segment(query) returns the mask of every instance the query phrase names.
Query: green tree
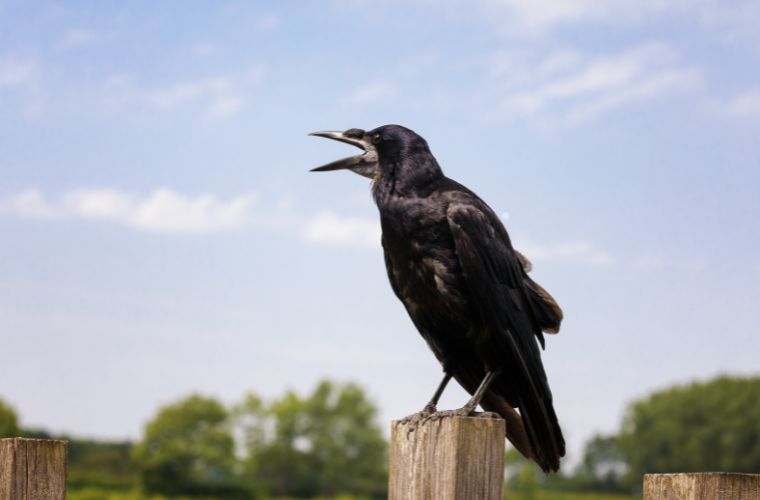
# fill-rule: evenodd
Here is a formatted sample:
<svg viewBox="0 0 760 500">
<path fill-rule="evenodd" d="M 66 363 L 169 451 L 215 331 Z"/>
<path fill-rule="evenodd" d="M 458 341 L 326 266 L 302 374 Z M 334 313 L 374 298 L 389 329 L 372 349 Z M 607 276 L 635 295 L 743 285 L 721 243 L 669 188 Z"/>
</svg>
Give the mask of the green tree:
<svg viewBox="0 0 760 500">
<path fill-rule="evenodd" d="M 137 468 L 130 458 L 130 453 L 133 447 L 131 442 L 119 442 L 99 441 L 61 436 L 61 438 L 69 441 L 68 454 L 68 485 L 70 489 L 80 489 L 86 487 L 95 487 L 113 490 L 128 490 L 137 486 L 138 480 Z"/>
<path fill-rule="evenodd" d="M 228 411 L 215 399 L 194 395 L 159 410 L 155 418 L 147 424 L 143 440 L 136 445 L 132 455 L 139 469 L 143 487 L 147 492 L 168 495 L 221 495 L 231 496 L 243 493 L 237 483 L 235 471 L 234 442 L 228 426 Z"/>
<path fill-rule="evenodd" d="M 19 435 L 20 430 L 18 426 L 18 418 L 15 412 L 11 407 L 0 400 L 0 438 L 9 437 L 15 437 Z"/>
<path fill-rule="evenodd" d="M 305 497 L 346 493 L 365 496 L 384 497 L 386 490 L 386 443 L 375 421 L 377 410 L 359 387 L 353 384 L 341 385 L 322 380 L 311 395 L 303 398 L 291 392 L 267 406 L 258 397 L 250 395 L 238 411 L 238 420 L 245 436 L 247 453 L 246 470 L 266 494 Z"/>
<path fill-rule="evenodd" d="M 748 378 L 723 376 L 707 382 L 678 386 L 656 393 L 631 405 L 625 417 L 619 443 L 622 454 L 629 468 L 629 480 L 639 482 L 642 474 L 652 472 L 688 472 L 711 471 L 752 472 L 760 471 L 760 377 Z"/>
<path fill-rule="evenodd" d="M 585 445 L 581 462 L 577 468 L 572 479 L 577 488 L 589 491 L 627 491 L 623 480 L 627 467 L 620 446 L 618 435 L 595 435 Z"/>
</svg>

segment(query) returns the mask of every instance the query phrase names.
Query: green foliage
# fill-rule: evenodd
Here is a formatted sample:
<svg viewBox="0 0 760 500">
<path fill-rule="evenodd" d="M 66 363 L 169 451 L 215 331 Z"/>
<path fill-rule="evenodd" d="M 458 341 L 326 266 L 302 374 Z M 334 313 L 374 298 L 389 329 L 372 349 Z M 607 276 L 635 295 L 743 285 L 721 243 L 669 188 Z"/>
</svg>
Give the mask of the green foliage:
<svg viewBox="0 0 760 500">
<path fill-rule="evenodd" d="M 68 484 L 70 488 L 75 489 L 89 487 L 126 491 L 135 488 L 138 484 L 138 469 L 130 457 L 133 444 L 128 442 L 108 442 L 62 437 L 69 440 L 68 465 Z"/>
<path fill-rule="evenodd" d="M 522 499 L 527 500 L 537 500 L 539 486 L 536 477 L 536 468 L 528 464 L 524 465 L 516 477 L 516 486 L 515 490 L 519 493 Z"/>
<path fill-rule="evenodd" d="M 631 405 L 624 420 L 620 443 L 621 451 L 629 466 L 629 479 L 633 482 L 640 482 L 642 474 L 652 472 L 688 472 L 711 471 L 756 472 L 760 469 L 760 377 L 746 378 L 725 376 L 706 382 L 674 387 L 654 394 Z"/>
<path fill-rule="evenodd" d="M 11 437 L 15 437 L 19 436 L 18 418 L 15 412 L 11 407 L 0 400 L 0 438 Z"/>
<path fill-rule="evenodd" d="M 116 491 L 106 488 L 89 487 L 82 489 L 76 489 L 68 488 L 66 496 L 67 500 L 167 500 L 166 497 L 152 496 L 145 495 L 138 491 Z M 178 500 L 176 497 L 172 500 Z M 196 498 L 193 500 L 200 500 Z"/>
<path fill-rule="evenodd" d="M 504 500 L 640 500 L 641 496 L 634 496 L 609 493 L 587 493 L 547 490 L 549 489 L 543 489 L 530 494 L 534 496 L 526 497 L 523 493 L 510 491 L 505 493 Z"/>
<path fill-rule="evenodd" d="M 575 489 L 589 491 L 626 491 L 630 489 L 623 480 L 627 467 L 620 446 L 619 437 L 615 435 L 595 435 L 586 443 L 582 459 L 572 479 L 575 484 Z"/>
<path fill-rule="evenodd" d="M 227 424 L 228 413 L 217 400 L 194 395 L 161 409 L 157 415 L 146 427 L 144 439 L 135 447 L 132 455 L 139 469 L 143 486 L 148 493 L 162 494 L 171 496 L 184 495 L 200 496 L 205 495 L 234 496 L 243 492 L 237 484 L 235 472 L 234 442 Z"/>
<path fill-rule="evenodd" d="M 367 497 L 384 497 L 386 489 L 386 443 L 375 421 L 377 410 L 358 386 L 351 384 L 339 385 L 323 380 L 310 396 L 303 398 L 292 392 L 266 406 L 257 396 L 250 395 L 237 411 L 237 421 L 245 436 L 247 453 L 246 470 L 254 482 L 269 495 L 308 497 L 320 495 L 332 496 L 345 493 Z"/>
</svg>

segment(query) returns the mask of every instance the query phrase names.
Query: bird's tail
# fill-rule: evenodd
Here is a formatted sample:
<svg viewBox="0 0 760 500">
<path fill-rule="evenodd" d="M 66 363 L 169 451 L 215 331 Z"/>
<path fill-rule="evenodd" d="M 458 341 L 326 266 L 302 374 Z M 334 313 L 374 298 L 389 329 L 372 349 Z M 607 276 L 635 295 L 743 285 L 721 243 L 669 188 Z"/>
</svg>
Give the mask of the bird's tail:
<svg viewBox="0 0 760 500">
<path fill-rule="evenodd" d="M 563 316 L 562 310 L 554 298 L 541 286 L 525 274 L 523 281 L 525 285 L 531 308 L 542 331 L 549 333 L 558 333 Z"/>
<path fill-rule="evenodd" d="M 545 472 L 558 471 L 560 463 L 560 458 L 565 455 L 565 444 L 556 414 L 551 402 L 535 397 L 535 393 L 520 398 L 520 413 L 536 456 L 535 460 Z"/>
<path fill-rule="evenodd" d="M 506 437 L 518 451 L 527 458 L 537 462 L 538 460 L 520 415 L 505 399 L 493 392 L 488 391 L 481 402 L 481 407 L 485 410 L 499 414 L 506 422 Z"/>
<path fill-rule="evenodd" d="M 506 400 L 494 391 L 488 391 L 481 402 L 481 406 L 486 410 L 496 412 L 506 420 L 506 437 L 525 457 L 535 461 L 545 472 L 558 471 L 560 458 L 565 455 L 565 444 L 559 424 L 551 402 L 545 402 L 533 395 L 520 394 L 520 410 L 519 414 Z"/>
</svg>

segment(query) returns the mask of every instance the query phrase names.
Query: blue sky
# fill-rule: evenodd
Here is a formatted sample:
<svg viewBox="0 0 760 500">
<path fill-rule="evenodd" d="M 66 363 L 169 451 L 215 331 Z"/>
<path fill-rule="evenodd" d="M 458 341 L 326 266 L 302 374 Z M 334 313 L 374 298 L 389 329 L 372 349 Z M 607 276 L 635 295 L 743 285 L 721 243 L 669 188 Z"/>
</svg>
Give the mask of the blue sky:
<svg viewBox="0 0 760 500">
<path fill-rule="evenodd" d="M 401 123 L 425 136 L 446 173 L 474 190 L 502 215 L 515 243 L 534 263 L 533 276 L 555 295 L 567 313 L 561 334 L 549 338 L 544 358 L 572 455 L 592 433 L 616 429 L 626 403 L 659 387 L 722 373 L 758 374 L 760 343 L 755 324 L 760 294 L 759 218 L 760 210 L 760 8 L 755 2 L 706 0 L 570 0 L 243 2 L 0 2 L 0 344 L 0 396 L 18 410 L 24 424 L 97 437 L 136 437 L 158 406 L 197 390 L 235 403 L 247 390 L 274 397 L 287 388 L 308 391 L 319 377 L 359 381 L 379 403 L 383 422 L 420 409 L 434 390 L 441 371 L 386 283 L 376 214 L 366 179 L 348 174 L 309 174 L 308 169 L 352 152 L 347 146 L 306 136 L 309 131 Z M 459 407 L 466 398 L 460 389 L 450 389 L 442 406 Z"/>
</svg>

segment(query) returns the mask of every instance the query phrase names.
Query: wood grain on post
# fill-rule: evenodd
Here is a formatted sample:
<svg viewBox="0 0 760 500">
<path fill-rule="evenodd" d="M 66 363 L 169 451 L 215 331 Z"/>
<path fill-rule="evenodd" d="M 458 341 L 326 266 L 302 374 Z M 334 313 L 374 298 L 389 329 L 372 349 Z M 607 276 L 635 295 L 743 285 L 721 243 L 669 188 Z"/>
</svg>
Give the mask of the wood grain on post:
<svg viewBox="0 0 760 500">
<path fill-rule="evenodd" d="M 756 474 L 721 473 L 681 473 L 677 474 L 648 474 L 644 475 L 643 500 L 760 500 L 760 475 Z"/>
<path fill-rule="evenodd" d="M 66 492 L 67 441 L 16 438 L 0 439 L 0 500 L 65 500 Z"/>
<path fill-rule="evenodd" d="M 408 425 L 396 421 L 392 423 L 389 476 L 389 500 L 501 500 L 503 492 L 505 443 L 505 423 L 503 419 L 468 417 L 449 417 L 436 421 L 428 422 L 407 435 Z"/>
</svg>

